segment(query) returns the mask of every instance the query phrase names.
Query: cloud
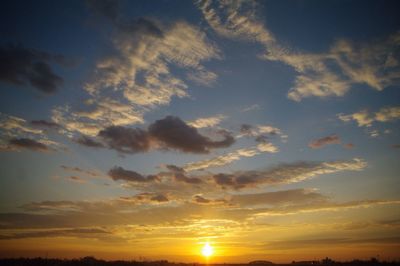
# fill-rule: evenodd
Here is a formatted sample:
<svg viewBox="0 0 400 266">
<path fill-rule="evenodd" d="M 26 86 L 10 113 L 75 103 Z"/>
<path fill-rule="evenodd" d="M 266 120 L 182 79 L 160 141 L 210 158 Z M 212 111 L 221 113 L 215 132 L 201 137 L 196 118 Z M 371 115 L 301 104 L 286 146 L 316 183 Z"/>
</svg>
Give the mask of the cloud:
<svg viewBox="0 0 400 266">
<path fill-rule="evenodd" d="M 56 129 L 60 127 L 58 124 L 50 121 L 42 120 L 34 120 L 30 121 L 30 123 L 32 126 L 44 128 Z"/>
<path fill-rule="evenodd" d="M 400 237 L 392 237 L 370 238 L 364 238 L 360 237 L 354 238 L 346 238 L 326 238 L 304 239 L 297 239 L 282 241 L 272 241 L 266 244 L 265 247 L 272 250 L 276 249 L 280 250 L 293 249 L 314 248 L 317 247 L 334 246 L 335 248 L 341 246 L 349 246 L 353 247 L 356 245 L 367 245 L 369 246 L 374 245 L 378 245 L 382 248 L 382 245 L 390 244 L 400 244 Z"/>
<path fill-rule="evenodd" d="M 24 138 L 11 138 L 8 143 L 11 148 L 16 148 L 17 150 L 22 149 L 32 150 L 33 151 L 46 152 L 50 151 L 49 147 L 46 145 L 42 143 L 32 139 Z"/>
<path fill-rule="evenodd" d="M 324 202 L 318 202 L 311 204 L 301 204 L 271 209 L 267 209 L 256 214 L 256 216 L 271 216 L 292 215 L 302 213 L 307 213 L 327 211 L 341 211 L 351 209 L 360 208 L 364 208 L 382 205 L 395 205 L 400 204 L 400 200 L 358 200 L 360 201 L 336 202 L 332 202 L 328 201 Z"/>
<path fill-rule="evenodd" d="M 242 109 L 241 108 L 241 112 L 249 112 L 254 110 L 258 110 L 262 107 L 259 106 L 261 105 L 255 104 L 248 106 Z"/>
<path fill-rule="evenodd" d="M 360 159 L 355 158 L 355 159 L 347 161 L 339 161 L 314 163 L 310 162 L 303 162 L 288 164 L 282 164 L 266 170 L 254 171 L 240 171 L 230 174 L 221 173 L 211 176 L 216 184 L 224 188 L 229 188 L 238 189 L 256 187 L 262 185 L 267 185 L 286 184 L 298 182 L 313 178 L 318 175 L 334 173 L 347 170 L 348 171 L 359 171 L 363 169 L 367 166 L 366 162 Z"/>
<path fill-rule="evenodd" d="M 288 136 L 284 134 L 283 133 L 281 129 L 274 127 L 270 125 L 257 125 L 255 126 L 247 124 L 242 124 L 240 128 L 240 134 L 236 137 L 240 138 L 243 137 L 254 137 L 257 142 L 264 142 L 271 136 L 280 136 L 282 140 L 286 140 Z"/>
<path fill-rule="evenodd" d="M 208 24 L 219 34 L 229 38 L 245 40 L 259 43 L 265 47 L 265 53 L 261 57 L 267 60 L 278 61 L 293 67 L 297 74 L 293 86 L 289 91 L 287 95 L 290 100 L 298 101 L 311 96 L 324 98 L 332 96 L 340 97 L 345 95 L 354 84 L 365 84 L 374 89 L 380 91 L 387 87 L 398 83 L 400 76 L 398 48 L 400 44 L 399 40 L 400 32 L 393 33 L 385 40 L 378 40 L 368 43 L 353 43 L 347 40 L 337 40 L 328 51 L 321 53 L 309 53 L 296 51 L 279 43 L 278 41 L 257 16 L 258 3 L 242 1 L 226 1 L 222 3 L 215 1 L 203 0 L 196 3 Z"/>
<path fill-rule="evenodd" d="M 102 174 L 96 171 L 90 170 L 88 170 L 82 169 L 78 167 L 72 167 L 64 165 L 62 165 L 59 167 L 66 171 L 72 172 L 76 172 L 78 173 L 87 175 L 93 177 L 100 177 L 101 175 Z"/>
<path fill-rule="evenodd" d="M 226 117 L 226 116 L 219 114 L 218 115 L 209 117 L 199 118 L 193 121 L 191 121 L 187 122 L 187 125 L 197 128 L 200 128 L 213 127 L 221 123 Z"/>
<path fill-rule="evenodd" d="M 282 205 L 297 204 L 312 203 L 319 202 L 323 202 L 327 201 L 327 197 L 313 190 L 303 189 L 291 189 L 293 190 L 288 190 L 273 192 L 268 192 L 252 194 L 247 194 L 233 195 L 230 200 L 230 203 L 244 207 L 249 206 L 271 205 L 276 206 Z"/>
<path fill-rule="evenodd" d="M 72 228 L 68 229 L 63 229 L 41 230 L 36 230 L 21 232 L 10 234 L 5 234 L 0 235 L 0 240 L 24 239 L 28 238 L 61 237 L 65 237 L 88 238 L 96 238 L 107 236 L 111 234 L 111 232 L 102 229 L 96 228 Z"/>
<path fill-rule="evenodd" d="M 81 110 L 75 111 L 71 111 L 71 107 L 67 105 L 63 107 L 59 106 L 52 110 L 52 121 L 62 126 L 64 133 L 68 136 L 72 136 L 76 132 L 84 135 L 93 137 L 97 135 L 102 128 L 109 126 L 128 125 L 139 123 L 143 123 L 143 113 L 130 105 L 107 97 L 103 97 L 96 100 L 92 99 L 85 101 L 84 105 L 80 106 Z"/>
<path fill-rule="evenodd" d="M 255 148 L 242 148 L 244 149 L 239 149 L 229 153 L 208 159 L 196 162 L 192 162 L 185 165 L 184 168 L 187 171 L 201 170 L 213 167 L 223 166 L 239 160 L 244 157 L 252 157 L 257 155 L 260 154 L 259 150 Z"/>
<path fill-rule="evenodd" d="M 374 122 L 387 122 L 394 121 L 400 119 L 400 107 L 394 106 L 396 107 L 384 107 L 382 108 L 378 111 L 374 113 L 370 113 L 369 111 L 365 109 L 355 113 L 347 115 L 342 114 L 338 114 L 338 118 L 343 121 L 346 122 L 353 120 L 357 123 L 359 127 L 371 127 Z"/>
<path fill-rule="evenodd" d="M 130 128 L 119 126 L 112 126 L 104 129 L 99 132 L 99 137 L 103 139 L 107 144 L 109 148 L 114 149 L 123 153 L 129 153 L 146 152 L 153 148 L 173 149 L 184 152 L 199 153 L 208 153 L 210 149 L 228 147 L 234 143 L 234 139 L 227 131 L 219 131 L 219 134 L 223 136 L 223 140 L 213 140 L 200 134 L 197 129 L 188 125 L 178 117 L 168 116 L 149 125 L 148 130 L 145 130 L 137 128 Z"/>
<path fill-rule="evenodd" d="M 129 153 L 144 152 L 150 150 L 150 139 L 147 131 L 137 128 L 128 128 L 120 126 L 112 126 L 107 128 L 100 131 L 99 135 L 107 144 L 109 148 L 114 149 L 120 152 L 125 153 Z"/>
<path fill-rule="evenodd" d="M 155 204 L 166 203 L 170 201 L 170 199 L 166 196 L 167 195 L 154 193 L 144 192 L 145 193 L 140 193 L 134 196 L 128 197 L 120 197 L 119 200 L 122 201 L 134 204 L 152 204 L 157 203 Z"/>
<path fill-rule="evenodd" d="M 192 202 L 197 204 L 204 205 L 224 205 L 228 203 L 225 199 L 208 199 L 200 195 L 197 195 L 193 196 Z"/>
<path fill-rule="evenodd" d="M 188 177 L 186 174 L 186 173 L 185 169 L 178 167 L 174 165 L 166 165 L 166 167 L 172 174 L 175 181 L 181 182 L 189 184 L 200 184 L 204 182 L 199 178 L 195 177 Z"/>
<path fill-rule="evenodd" d="M 341 142 L 340 138 L 338 135 L 334 134 L 328 136 L 313 140 L 308 144 L 309 147 L 313 149 L 318 149 L 323 147 L 327 145 L 334 144 L 340 144 Z"/>
<path fill-rule="evenodd" d="M 103 148 L 104 146 L 104 144 L 89 137 L 85 136 L 80 136 L 79 138 L 75 140 L 75 142 L 81 145 L 93 148 Z"/>
<path fill-rule="evenodd" d="M 70 176 L 66 177 L 66 179 L 72 182 L 83 184 L 86 183 L 86 180 L 78 176 Z"/>
<path fill-rule="evenodd" d="M 0 81 L 19 86 L 24 86 L 29 85 L 42 92 L 47 94 L 54 93 L 62 85 L 63 81 L 61 77 L 54 73 L 49 63 L 54 63 L 63 65 L 62 62 L 66 60 L 61 56 L 52 55 L 48 53 L 38 50 L 25 48 L 21 46 L 9 45 L 0 47 Z"/>
<path fill-rule="evenodd" d="M 17 136 L 26 134 L 31 135 L 41 135 L 43 134 L 43 130 L 30 127 L 25 119 L 0 113 L 1 117 L 0 124 L 0 129 L 4 130 L 7 135 L 16 137 Z"/>
<path fill-rule="evenodd" d="M 125 168 L 119 167 L 115 167 L 111 169 L 110 169 L 108 173 L 109 176 L 115 181 L 122 180 L 130 182 L 134 182 L 138 183 L 145 182 L 153 182 L 158 180 L 158 177 L 149 175 L 150 176 L 144 176 L 134 171 L 128 170 L 123 169 Z"/>
<path fill-rule="evenodd" d="M 175 75 L 171 69 L 173 66 L 185 71 L 189 71 L 193 79 L 202 80 L 209 82 L 217 77 L 215 73 L 208 70 L 203 66 L 202 62 L 219 57 L 219 52 L 217 48 L 199 28 L 182 21 L 174 23 L 162 23 L 148 18 L 126 19 L 119 13 L 118 3 L 95 1 L 90 1 L 89 7 L 95 14 L 105 17 L 111 26 L 112 32 L 110 41 L 112 49 L 108 54 L 98 60 L 94 69 L 92 78 L 85 83 L 85 89 L 91 97 L 85 101 L 85 105 L 79 105 L 79 109 L 67 105 L 54 108 L 52 119 L 55 123 L 62 125 L 66 134 L 70 137 L 77 133 L 93 137 L 104 127 L 131 125 L 144 122 L 143 115 L 159 106 L 168 105 L 173 97 L 188 97 L 186 82 Z"/>
<path fill-rule="evenodd" d="M 210 149 L 229 147 L 235 142 L 234 138 L 226 131 L 220 131 L 219 133 L 223 136 L 223 140 L 213 140 L 200 134 L 197 129 L 188 125 L 178 117 L 168 116 L 163 119 L 158 120 L 149 126 L 148 131 L 150 136 L 155 139 L 166 148 L 175 149 L 185 152 L 200 153 L 208 153 Z"/>
</svg>

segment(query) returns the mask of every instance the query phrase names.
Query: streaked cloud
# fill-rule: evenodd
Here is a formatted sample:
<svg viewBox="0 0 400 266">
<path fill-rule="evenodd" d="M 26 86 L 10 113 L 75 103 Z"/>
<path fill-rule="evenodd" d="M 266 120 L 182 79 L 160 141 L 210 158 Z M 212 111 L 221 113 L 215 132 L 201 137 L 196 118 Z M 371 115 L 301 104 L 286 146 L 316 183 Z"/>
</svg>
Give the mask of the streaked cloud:
<svg viewBox="0 0 400 266">
<path fill-rule="evenodd" d="M 283 164 L 266 170 L 254 171 L 240 171 L 230 174 L 226 174 L 222 173 L 213 175 L 214 182 L 218 185 L 225 188 L 239 189 L 255 187 L 263 185 L 269 185 L 286 184 L 299 182 L 313 178 L 319 175 L 328 174 L 344 171 L 359 171 L 363 169 L 367 166 L 367 163 L 361 159 L 356 158 L 348 161 L 338 161 L 315 163 L 307 162 L 303 162 L 288 164 Z"/>
</svg>

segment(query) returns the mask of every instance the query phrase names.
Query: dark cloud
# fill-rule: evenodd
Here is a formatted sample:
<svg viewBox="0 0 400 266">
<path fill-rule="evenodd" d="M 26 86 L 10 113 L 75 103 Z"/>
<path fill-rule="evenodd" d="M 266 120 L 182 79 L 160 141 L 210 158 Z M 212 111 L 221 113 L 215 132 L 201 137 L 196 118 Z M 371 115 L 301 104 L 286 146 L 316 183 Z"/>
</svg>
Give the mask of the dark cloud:
<svg viewBox="0 0 400 266">
<path fill-rule="evenodd" d="M 119 126 L 111 126 L 99 132 L 99 136 L 106 142 L 109 148 L 114 149 L 120 152 L 125 153 L 131 153 L 144 152 L 149 150 L 151 142 L 149 136 L 147 132 L 141 129 L 137 128 L 130 128 Z"/>
<path fill-rule="evenodd" d="M 0 47 L 0 81 L 15 85 L 22 86 L 30 85 L 40 91 L 46 93 L 53 93 L 62 85 L 63 81 L 61 77 L 54 73 L 50 65 L 51 62 L 61 64 L 65 61 L 62 56 L 54 56 L 47 53 L 32 49 L 28 49 L 18 46 L 8 45 L 10 46 Z"/>
<path fill-rule="evenodd" d="M 169 198 L 165 195 L 164 194 L 154 193 L 144 192 L 131 197 L 120 197 L 120 200 L 124 202 L 127 202 L 135 204 L 152 203 L 162 203 L 169 202 Z"/>
<path fill-rule="evenodd" d="M 84 146 L 95 148 L 100 148 L 104 147 L 103 143 L 97 141 L 89 137 L 85 136 L 81 136 L 77 139 L 75 139 L 75 142 Z"/>
<path fill-rule="evenodd" d="M 329 136 L 328 136 L 311 141 L 308 145 L 310 148 L 314 149 L 321 148 L 326 145 L 333 144 L 340 144 L 341 142 L 341 141 L 338 135 L 334 134 Z"/>
<path fill-rule="evenodd" d="M 223 205 L 229 203 L 224 199 L 209 199 L 202 197 L 204 196 L 199 195 L 195 195 L 193 198 L 193 203 L 194 203 L 202 205 Z"/>
<path fill-rule="evenodd" d="M 158 120 L 150 124 L 147 131 L 139 128 L 131 128 L 120 126 L 112 126 L 100 131 L 98 136 L 103 139 L 110 149 L 114 149 L 122 153 L 131 153 L 146 152 L 153 148 L 174 149 L 184 152 L 199 153 L 208 153 L 210 149 L 228 147 L 234 143 L 234 138 L 226 131 L 216 132 L 224 137 L 222 140 L 213 140 L 200 134 L 197 129 L 188 125 L 178 117 L 168 116 L 163 119 Z"/>
<path fill-rule="evenodd" d="M 128 170 L 123 169 L 125 168 L 119 167 L 115 167 L 110 170 L 109 169 L 108 175 L 115 181 L 120 180 L 124 180 L 130 182 L 136 182 L 140 183 L 145 182 L 150 182 L 155 181 L 159 178 L 156 176 L 150 175 L 146 177 L 134 171 Z"/>
<path fill-rule="evenodd" d="M 106 234 L 111 234 L 111 233 L 102 229 L 94 228 L 74 228 L 72 229 L 59 229 L 40 231 L 36 231 L 17 233 L 6 235 L 0 235 L 0 240 L 22 239 L 29 238 L 57 237 L 67 236 L 70 237 L 86 237 L 93 238 L 97 235 Z"/>
<path fill-rule="evenodd" d="M 60 127 L 60 125 L 56 123 L 51 121 L 41 120 L 33 120 L 29 123 L 32 125 L 37 127 L 41 127 L 55 129 Z"/>
<path fill-rule="evenodd" d="M 96 14 L 110 19 L 114 21 L 115 20 L 117 19 L 119 12 L 119 1 L 117 0 L 86 0 L 86 3 L 91 10 Z"/>
<path fill-rule="evenodd" d="M 12 147 L 14 147 L 18 149 L 26 149 L 30 150 L 43 152 L 50 151 L 50 149 L 44 144 L 35 140 L 26 138 L 12 138 L 14 139 L 10 139 L 8 144 Z"/>
<path fill-rule="evenodd" d="M 392 145 L 392 147 L 396 149 L 400 149 L 400 144 L 396 144 Z"/>
<path fill-rule="evenodd" d="M 170 171 L 172 172 L 174 179 L 175 180 L 179 182 L 182 182 L 190 184 L 199 184 L 204 182 L 199 178 L 195 177 L 189 177 L 187 176 L 185 171 L 183 168 L 173 165 L 166 165 L 166 168 Z"/>
<path fill-rule="evenodd" d="M 234 138 L 227 132 L 219 132 L 225 138 L 219 141 L 215 141 L 200 134 L 197 129 L 188 125 L 178 117 L 168 116 L 163 119 L 155 121 L 154 123 L 150 125 L 148 130 L 149 134 L 159 142 L 166 148 L 179 150 L 184 152 L 201 153 L 208 153 L 210 149 L 228 147 L 234 143 Z"/>
<path fill-rule="evenodd" d="M 240 130 L 241 133 L 247 135 L 251 134 L 252 130 L 253 127 L 251 125 L 247 124 L 242 124 Z"/>
<path fill-rule="evenodd" d="M 291 189 L 293 190 L 288 190 L 273 192 L 269 192 L 253 194 L 246 194 L 236 195 L 232 196 L 231 201 L 232 204 L 236 204 L 242 206 L 270 205 L 280 205 L 293 204 L 313 202 L 323 202 L 327 200 L 327 197 L 315 191 L 304 189 Z"/>
</svg>

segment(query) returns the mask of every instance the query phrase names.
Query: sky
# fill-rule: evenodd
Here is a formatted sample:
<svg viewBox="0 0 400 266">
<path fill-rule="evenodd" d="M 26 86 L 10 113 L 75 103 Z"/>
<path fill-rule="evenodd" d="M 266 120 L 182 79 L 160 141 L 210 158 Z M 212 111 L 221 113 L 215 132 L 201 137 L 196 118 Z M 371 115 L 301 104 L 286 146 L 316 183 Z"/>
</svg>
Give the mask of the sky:
<svg viewBox="0 0 400 266">
<path fill-rule="evenodd" d="M 67 1 L 16 1 L 2 2 L 0 16 L 0 257 L 40 256 L 71 258 L 91 255 L 103 259 L 169 260 L 187 262 L 204 262 L 201 250 L 205 244 L 213 248 L 212 262 L 245 262 L 256 260 L 279 262 L 320 259 L 327 256 L 337 260 L 378 258 L 388 260 L 399 260 L 400 236 L 400 126 L 400 25 L 398 1 L 360 1 L 356 0 L 192 1 L 163 0 L 113 1 L 109 0 Z"/>
</svg>

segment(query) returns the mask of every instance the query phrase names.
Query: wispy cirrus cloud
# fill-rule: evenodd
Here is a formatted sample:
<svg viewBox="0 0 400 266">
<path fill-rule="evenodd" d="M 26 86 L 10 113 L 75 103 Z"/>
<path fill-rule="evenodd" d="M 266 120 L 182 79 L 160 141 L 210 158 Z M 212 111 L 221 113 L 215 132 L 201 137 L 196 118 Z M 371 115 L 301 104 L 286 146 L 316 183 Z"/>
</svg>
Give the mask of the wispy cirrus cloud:
<svg viewBox="0 0 400 266">
<path fill-rule="evenodd" d="M 93 77 L 87 81 L 84 87 L 91 97 L 78 109 L 67 105 L 54 108 L 52 120 L 64 127 L 68 136 L 79 134 L 95 137 L 103 127 L 132 125 L 144 122 L 143 115 L 157 107 L 164 105 L 168 105 L 173 97 L 189 97 L 187 82 L 173 73 L 172 68 L 177 67 L 187 72 L 188 79 L 204 84 L 210 85 L 218 76 L 204 67 L 203 62 L 221 57 L 218 49 L 199 28 L 183 21 L 164 23 L 148 18 L 140 18 L 128 20 L 122 17 L 118 1 L 106 4 L 108 11 L 104 9 L 105 4 L 100 1 L 90 1 L 89 7 L 93 14 L 105 18 L 112 28 L 113 32 L 110 42 L 112 47 L 110 53 L 97 61 L 93 71 Z M 113 16 L 108 10 L 113 10 Z"/>
<path fill-rule="evenodd" d="M 354 84 L 365 84 L 374 89 L 380 91 L 387 87 L 398 83 L 400 76 L 400 65 L 397 50 L 400 44 L 399 39 L 399 32 L 392 34 L 388 38 L 368 43 L 356 43 L 345 40 L 337 40 L 327 52 L 317 53 L 300 52 L 282 45 L 260 19 L 257 15 L 257 2 L 229 1 L 220 2 L 209 0 L 196 2 L 199 8 L 208 24 L 219 34 L 226 37 L 257 42 L 264 46 L 266 52 L 261 57 L 267 60 L 278 61 L 293 67 L 297 74 L 293 86 L 287 94 L 288 98 L 295 101 L 300 101 L 305 98 L 314 96 L 323 98 L 333 96 L 344 96 Z"/>
</svg>

